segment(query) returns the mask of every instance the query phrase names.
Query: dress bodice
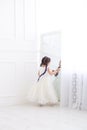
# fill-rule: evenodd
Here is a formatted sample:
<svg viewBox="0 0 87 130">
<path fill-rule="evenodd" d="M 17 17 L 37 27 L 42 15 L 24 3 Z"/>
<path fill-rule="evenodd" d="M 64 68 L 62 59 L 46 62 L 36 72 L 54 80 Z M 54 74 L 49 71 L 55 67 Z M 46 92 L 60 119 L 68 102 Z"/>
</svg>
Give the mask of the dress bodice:
<svg viewBox="0 0 87 130">
<path fill-rule="evenodd" d="M 40 79 L 44 78 L 49 76 L 48 70 L 48 66 L 47 69 L 46 73 L 41 76 Z M 45 67 L 40 67 L 39 69 L 40 75 L 45 72 Z"/>
<path fill-rule="evenodd" d="M 45 68 L 45 67 L 40 67 L 39 71 L 41 75 L 43 72 L 44 74 Z M 48 71 L 47 70 L 45 74 L 49 72 Z M 48 68 L 46 69 L 48 70 Z"/>
</svg>

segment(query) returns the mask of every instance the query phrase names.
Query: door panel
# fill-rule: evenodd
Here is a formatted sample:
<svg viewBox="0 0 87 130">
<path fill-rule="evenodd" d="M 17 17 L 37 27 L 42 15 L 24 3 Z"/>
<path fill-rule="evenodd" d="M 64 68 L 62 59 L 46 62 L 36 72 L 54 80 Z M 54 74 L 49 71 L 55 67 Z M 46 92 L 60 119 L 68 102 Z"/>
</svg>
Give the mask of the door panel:
<svg viewBox="0 0 87 130">
<path fill-rule="evenodd" d="M 35 24 L 36 26 L 35 15 L 35 0 L 0 0 L 0 100 L 1 98 L 0 103 L 3 102 L 3 97 L 7 102 L 7 97 L 12 97 L 12 100 L 14 97 L 14 100 L 18 101 L 19 98 L 21 102 L 23 98 L 26 95 L 28 87 L 30 87 L 35 80 L 36 80 L 36 76 L 34 72 L 31 71 L 35 70 L 37 71 L 37 52 L 36 31 Z M 30 78 L 31 76 L 32 78 L 32 79 Z"/>
</svg>

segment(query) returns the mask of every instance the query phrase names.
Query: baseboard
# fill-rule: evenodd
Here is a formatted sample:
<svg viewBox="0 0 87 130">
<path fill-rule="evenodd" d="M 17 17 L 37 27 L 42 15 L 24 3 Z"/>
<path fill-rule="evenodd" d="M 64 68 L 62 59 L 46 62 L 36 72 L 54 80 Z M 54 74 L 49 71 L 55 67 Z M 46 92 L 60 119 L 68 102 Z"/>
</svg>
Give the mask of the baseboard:
<svg viewBox="0 0 87 130">
<path fill-rule="evenodd" d="M 24 97 L 12 96 L 0 96 L 0 106 L 4 106 L 15 105 L 22 104 L 26 103 L 26 101 Z"/>
</svg>

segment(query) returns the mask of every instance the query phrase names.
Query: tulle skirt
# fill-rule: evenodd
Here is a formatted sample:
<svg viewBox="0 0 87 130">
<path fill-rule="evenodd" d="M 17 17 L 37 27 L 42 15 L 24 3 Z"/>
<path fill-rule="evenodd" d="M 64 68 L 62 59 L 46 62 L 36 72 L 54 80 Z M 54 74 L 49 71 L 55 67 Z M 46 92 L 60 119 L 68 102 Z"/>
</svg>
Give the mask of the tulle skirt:
<svg viewBox="0 0 87 130">
<path fill-rule="evenodd" d="M 49 78 L 47 77 L 41 79 L 29 89 L 28 96 L 27 97 L 28 101 L 36 104 L 46 105 L 47 104 L 48 105 L 53 104 L 57 104 L 58 102 L 58 97 L 55 91 L 54 87 L 51 82 Z"/>
</svg>

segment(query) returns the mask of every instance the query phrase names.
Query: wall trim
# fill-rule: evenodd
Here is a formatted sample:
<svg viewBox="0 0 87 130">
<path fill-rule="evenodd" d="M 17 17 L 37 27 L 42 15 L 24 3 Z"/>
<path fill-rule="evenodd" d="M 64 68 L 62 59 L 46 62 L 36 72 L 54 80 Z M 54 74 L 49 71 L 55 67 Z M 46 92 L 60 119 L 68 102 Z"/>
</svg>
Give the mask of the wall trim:
<svg viewBox="0 0 87 130">
<path fill-rule="evenodd" d="M 0 96 L 0 106 L 8 106 L 21 104 L 25 104 L 26 102 L 25 97 L 21 96 L 23 97 L 17 96 Z"/>
</svg>

